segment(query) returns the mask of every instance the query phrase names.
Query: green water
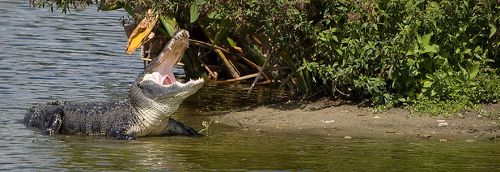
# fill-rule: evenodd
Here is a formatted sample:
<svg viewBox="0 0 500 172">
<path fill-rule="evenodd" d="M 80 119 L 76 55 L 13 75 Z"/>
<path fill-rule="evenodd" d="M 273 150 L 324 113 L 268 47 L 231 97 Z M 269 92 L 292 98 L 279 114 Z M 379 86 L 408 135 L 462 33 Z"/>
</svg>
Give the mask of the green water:
<svg viewBox="0 0 500 172">
<path fill-rule="evenodd" d="M 101 170 L 136 170 L 140 171 L 153 169 L 181 171 L 214 170 L 234 170 L 238 171 L 255 170 L 301 170 L 324 171 L 401 171 L 460 171 L 464 170 L 479 171 L 492 171 L 499 170 L 500 149 L 497 143 L 489 142 L 476 142 L 470 143 L 462 141 L 452 142 L 395 140 L 345 140 L 341 138 L 332 138 L 319 136 L 270 134 L 239 131 L 214 131 L 211 136 L 200 138 L 173 137 L 161 138 L 142 138 L 136 141 L 114 141 L 116 140 L 64 136 L 52 137 L 42 141 L 36 141 L 32 144 L 57 144 L 59 148 L 49 152 L 47 156 L 62 157 L 50 167 L 64 169 Z"/>
</svg>

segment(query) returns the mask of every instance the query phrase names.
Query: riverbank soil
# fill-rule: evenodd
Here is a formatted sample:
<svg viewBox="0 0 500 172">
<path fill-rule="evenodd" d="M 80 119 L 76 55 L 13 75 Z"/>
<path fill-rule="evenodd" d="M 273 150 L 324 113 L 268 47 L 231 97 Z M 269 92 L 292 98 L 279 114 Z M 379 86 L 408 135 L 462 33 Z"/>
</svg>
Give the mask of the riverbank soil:
<svg viewBox="0 0 500 172">
<path fill-rule="evenodd" d="M 276 132 L 300 134 L 328 135 L 334 137 L 342 137 L 346 139 L 361 138 L 401 138 L 410 137 L 422 139 L 434 139 L 442 141 L 461 140 L 471 141 L 478 140 L 500 140 L 500 121 L 498 113 L 500 113 L 500 104 L 481 105 L 483 113 L 473 112 L 466 112 L 448 117 L 412 114 L 408 110 L 396 108 L 378 113 L 371 112 L 370 108 L 357 106 L 329 100 L 321 100 L 321 101 L 306 103 L 289 103 L 251 108 L 214 117 L 215 122 L 226 124 L 244 130 L 260 132 Z"/>
</svg>

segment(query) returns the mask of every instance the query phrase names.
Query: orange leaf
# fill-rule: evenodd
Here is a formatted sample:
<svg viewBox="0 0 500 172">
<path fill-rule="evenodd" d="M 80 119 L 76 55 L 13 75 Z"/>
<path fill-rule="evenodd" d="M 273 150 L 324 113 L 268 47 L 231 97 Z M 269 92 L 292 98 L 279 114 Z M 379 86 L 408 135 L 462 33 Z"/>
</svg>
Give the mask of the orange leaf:
<svg viewBox="0 0 500 172">
<path fill-rule="evenodd" d="M 154 15 L 153 11 L 150 9 L 149 11 L 148 9 L 146 16 L 142 20 L 136 27 L 131 34 L 128 40 L 127 48 L 126 52 L 127 54 L 131 54 L 147 40 L 151 38 L 147 37 L 150 35 L 152 30 L 156 24 L 157 20 L 158 22 L 158 17 Z"/>
</svg>

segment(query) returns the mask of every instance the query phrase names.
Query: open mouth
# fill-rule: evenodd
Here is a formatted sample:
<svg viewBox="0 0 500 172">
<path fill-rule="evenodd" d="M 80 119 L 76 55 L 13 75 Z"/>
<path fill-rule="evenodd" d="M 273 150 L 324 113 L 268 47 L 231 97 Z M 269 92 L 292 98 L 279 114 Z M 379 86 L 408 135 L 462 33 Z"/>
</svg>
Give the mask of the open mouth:
<svg viewBox="0 0 500 172">
<path fill-rule="evenodd" d="M 146 74 L 143 80 L 151 80 L 160 85 L 169 86 L 177 82 L 173 73 L 173 68 L 180 60 L 189 43 L 189 34 L 186 30 L 181 30 L 176 32 L 173 37 L 162 50 L 158 57 L 153 60 L 146 70 Z"/>
</svg>

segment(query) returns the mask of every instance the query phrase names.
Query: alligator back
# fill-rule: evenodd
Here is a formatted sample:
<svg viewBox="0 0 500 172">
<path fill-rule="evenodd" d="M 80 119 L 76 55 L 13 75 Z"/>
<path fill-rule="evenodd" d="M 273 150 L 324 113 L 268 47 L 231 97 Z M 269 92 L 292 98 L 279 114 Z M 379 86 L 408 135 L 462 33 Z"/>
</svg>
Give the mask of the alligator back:
<svg viewBox="0 0 500 172">
<path fill-rule="evenodd" d="M 82 102 L 78 103 L 68 102 L 60 102 L 57 101 L 44 104 L 32 106 L 25 115 L 24 122 L 26 126 L 40 129 L 47 134 L 71 134 L 94 135 L 111 135 L 122 134 L 125 129 L 130 126 L 131 121 L 135 121 L 135 115 L 132 115 L 130 104 L 126 101 L 89 102 Z"/>
</svg>

